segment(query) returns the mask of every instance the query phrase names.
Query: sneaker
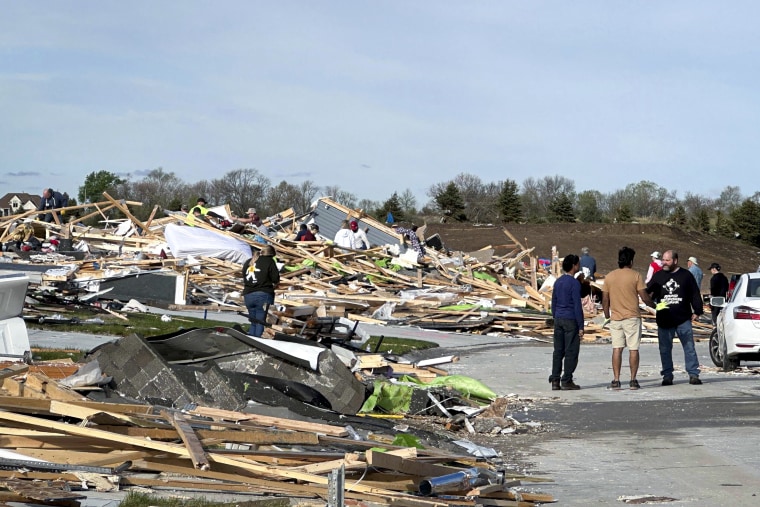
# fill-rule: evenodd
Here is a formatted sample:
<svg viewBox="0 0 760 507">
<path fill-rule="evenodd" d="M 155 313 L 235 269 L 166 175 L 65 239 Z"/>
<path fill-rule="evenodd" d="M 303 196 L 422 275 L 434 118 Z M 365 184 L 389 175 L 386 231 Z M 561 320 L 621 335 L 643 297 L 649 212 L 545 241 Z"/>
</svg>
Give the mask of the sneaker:
<svg viewBox="0 0 760 507">
<path fill-rule="evenodd" d="M 629 388 L 633 390 L 640 389 L 640 386 L 637 380 L 638 379 L 631 379 L 631 381 L 629 383 Z"/>
<path fill-rule="evenodd" d="M 664 377 L 661 385 L 664 386 L 669 386 L 673 385 L 673 377 Z"/>
<path fill-rule="evenodd" d="M 694 385 L 702 385 L 702 382 L 698 376 L 690 376 L 689 383 L 689 384 Z"/>
<path fill-rule="evenodd" d="M 551 388 L 553 391 L 560 390 L 561 390 L 560 381 L 552 381 L 551 384 Z"/>
<path fill-rule="evenodd" d="M 610 388 L 613 389 L 619 389 L 621 388 L 621 384 L 619 380 L 613 380 L 612 382 L 611 380 Z"/>
<path fill-rule="evenodd" d="M 561 390 L 579 390 L 581 386 L 579 386 L 572 381 L 568 381 L 570 382 L 562 383 L 561 388 Z"/>
</svg>

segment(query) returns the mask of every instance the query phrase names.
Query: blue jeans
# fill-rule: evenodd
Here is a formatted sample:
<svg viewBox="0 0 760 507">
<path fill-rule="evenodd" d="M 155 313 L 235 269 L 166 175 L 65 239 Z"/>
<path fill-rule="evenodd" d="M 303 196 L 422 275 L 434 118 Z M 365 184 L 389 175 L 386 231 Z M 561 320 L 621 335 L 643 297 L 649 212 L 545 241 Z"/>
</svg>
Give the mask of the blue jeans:
<svg viewBox="0 0 760 507">
<path fill-rule="evenodd" d="M 247 334 L 256 337 L 261 337 L 264 330 L 264 326 L 267 310 L 267 306 L 274 303 L 274 294 L 263 292 L 252 292 L 244 295 L 244 301 L 247 308 L 251 325 Z"/>
<path fill-rule="evenodd" d="M 672 357 L 673 341 L 674 336 L 677 335 L 682 345 L 684 352 L 685 368 L 689 376 L 698 376 L 700 372 L 698 359 L 693 338 L 693 333 L 691 320 L 688 320 L 674 328 L 664 328 L 658 327 L 658 335 L 659 349 L 662 367 L 661 374 L 664 378 L 673 378 L 673 361 Z"/>
<path fill-rule="evenodd" d="M 580 338 L 577 322 L 573 319 L 569 319 L 555 318 L 554 335 L 554 345 L 552 371 L 549 381 L 560 381 L 566 383 L 573 381 L 573 374 L 577 366 L 580 347 Z M 564 362 L 564 374 L 563 371 L 563 360 Z"/>
</svg>

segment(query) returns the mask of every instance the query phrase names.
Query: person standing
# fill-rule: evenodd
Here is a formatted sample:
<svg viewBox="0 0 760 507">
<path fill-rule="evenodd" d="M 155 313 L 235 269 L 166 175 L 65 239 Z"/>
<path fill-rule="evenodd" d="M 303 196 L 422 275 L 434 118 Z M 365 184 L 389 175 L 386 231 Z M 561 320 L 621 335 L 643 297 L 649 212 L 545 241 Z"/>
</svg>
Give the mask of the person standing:
<svg viewBox="0 0 760 507">
<path fill-rule="evenodd" d="M 586 280 L 594 281 L 597 268 L 595 258 L 590 255 L 590 249 L 587 247 L 583 247 L 581 250 L 580 265 L 580 270 L 584 275 Z"/>
<path fill-rule="evenodd" d="M 651 299 L 646 290 L 646 286 L 639 272 L 632 269 L 635 252 L 632 248 L 624 246 L 618 251 L 618 268 L 605 276 L 603 288 L 602 306 L 605 317 L 610 320 L 610 329 L 613 350 L 612 356 L 613 379 L 610 385 L 611 389 L 619 389 L 623 349 L 627 346 L 629 350 L 629 363 L 631 378 L 629 384 L 630 389 L 639 389 L 640 386 L 636 377 L 639 364 L 639 349 L 642 331 L 642 322 L 639 304 L 639 297 L 647 306 L 654 307 Z"/>
<path fill-rule="evenodd" d="M 357 221 L 353 219 L 350 223 L 350 228 L 352 232 L 353 236 L 353 242 L 356 249 L 362 250 L 366 250 L 370 248 L 370 244 L 365 231 L 361 230 Z"/>
<path fill-rule="evenodd" d="M 243 265 L 242 272 L 244 283 L 243 297 L 251 323 L 248 334 L 255 337 L 262 337 L 266 316 L 269 306 L 274 303 L 275 295 L 275 290 L 280 280 L 279 272 L 274 258 L 275 254 L 274 246 L 264 245 L 261 249 L 259 255 L 246 260 Z"/>
<path fill-rule="evenodd" d="M 577 390 L 581 388 L 573 382 L 573 375 L 577 366 L 580 348 L 580 338 L 584 333 L 584 321 L 580 295 L 581 287 L 575 275 L 580 269 L 579 259 L 578 255 L 570 254 L 563 259 L 562 267 L 565 274 L 559 277 L 554 284 L 552 295 L 551 309 L 554 320 L 554 345 L 552 371 L 549 380 L 553 390 Z"/>
<path fill-rule="evenodd" d="M 703 272 L 698 265 L 696 257 L 692 256 L 687 259 L 687 267 L 694 277 L 701 292 L 701 285 L 703 277 Z"/>
<path fill-rule="evenodd" d="M 658 251 L 654 251 L 651 255 L 651 261 L 649 265 L 648 270 L 646 277 L 644 281 L 647 285 L 651 280 L 651 279 L 654 274 L 662 269 L 662 262 L 660 258 L 661 256 Z"/>
<path fill-rule="evenodd" d="M 335 236 L 333 240 L 336 246 L 348 249 L 355 249 L 354 235 L 350 228 L 348 220 L 344 220 L 341 225 L 341 228 L 337 231 Z"/>
<path fill-rule="evenodd" d="M 696 321 L 703 312 L 702 298 L 695 278 L 689 271 L 678 266 L 678 253 L 669 249 L 662 255 L 663 269 L 654 275 L 647 288 L 656 304 L 656 321 L 658 328 L 658 339 L 662 368 L 663 386 L 673 385 L 673 362 L 672 357 L 673 339 L 677 334 L 684 352 L 685 368 L 689 376 L 689 383 L 693 385 L 701 385 L 699 363 L 693 337 L 692 321 Z"/>
<path fill-rule="evenodd" d="M 710 266 L 710 271 L 713 275 L 710 280 L 710 293 L 711 297 L 726 297 L 729 286 L 729 281 L 725 274 L 722 273 L 720 264 L 714 262 Z M 723 307 L 714 307 L 710 304 L 712 321 L 712 322 L 715 327 L 718 316 Z"/>
</svg>

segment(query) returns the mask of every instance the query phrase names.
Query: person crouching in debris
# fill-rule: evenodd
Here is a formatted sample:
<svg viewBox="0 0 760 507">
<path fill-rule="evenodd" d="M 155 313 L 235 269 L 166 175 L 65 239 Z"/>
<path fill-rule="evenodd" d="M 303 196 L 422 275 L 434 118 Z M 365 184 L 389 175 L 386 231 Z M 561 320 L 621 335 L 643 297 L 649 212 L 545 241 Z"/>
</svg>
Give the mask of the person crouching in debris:
<svg viewBox="0 0 760 507">
<path fill-rule="evenodd" d="M 577 255 L 569 254 L 563 260 L 562 267 L 565 274 L 559 277 L 554 284 L 552 296 L 551 309 L 554 320 L 554 344 L 552 372 L 549 378 L 552 390 L 577 390 L 581 388 L 573 382 L 573 374 L 577 366 L 580 347 L 580 338 L 584 333 L 584 319 L 580 295 L 581 287 L 574 275 L 580 270 L 580 260 Z"/>
<path fill-rule="evenodd" d="M 395 223 L 392 226 L 395 232 L 404 236 L 405 240 L 408 240 L 411 247 L 413 249 L 418 253 L 418 263 L 423 260 L 425 253 L 425 248 L 417 235 L 417 226 L 413 224 L 409 228 L 401 226 Z"/>
<path fill-rule="evenodd" d="M 38 206 L 37 210 L 40 211 L 59 209 L 68 205 L 68 198 L 59 192 L 55 191 L 51 188 L 45 188 L 42 193 L 40 203 Z M 53 214 L 49 212 L 42 215 L 42 221 L 49 223 L 54 221 Z"/>
<path fill-rule="evenodd" d="M 206 207 L 207 203 L 206 199 L 202 197 L 198 198 L 196 206 L 192 207 L 188 213 L 184 223 L 190 226 L 194 226 L 197 220 L 209 222 L 208 217 L 212 217 L 218 220 L 224 220 L 224 217 L 210 210 Z"/>
<path fill-rule="evenodd" d="M 242 270 L 244 282 L 244 289 L 243 294 L 251 325 L 248 332 L 249 336 L 262 337 L 266 316 L 269 306 L 274 303 L 275 295 L 275 290 L 280 280 L 279 272 L 274 258 L 276 250 L 270 245 L 264 245 L 261 249 L 259 254 L 245 261 Z"/>
</svg>

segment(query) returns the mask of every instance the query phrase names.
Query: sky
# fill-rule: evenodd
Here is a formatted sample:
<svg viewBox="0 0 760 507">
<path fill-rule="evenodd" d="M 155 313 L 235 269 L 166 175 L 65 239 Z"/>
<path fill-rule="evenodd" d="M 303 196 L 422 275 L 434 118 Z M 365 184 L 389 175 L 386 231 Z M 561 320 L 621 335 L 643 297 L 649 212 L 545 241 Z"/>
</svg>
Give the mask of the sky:
<svg viewBox="0 0 760 507">
<path fill-rule="evenodd" d="M 137 181 L 158 166 L 190 183 L 217 178 L 235 169 L 255 169 L 272 181 L 337 186 L 361 198 L 382 201 L 409 188 L 423 205 L 430 187 L 465 173 L 479 176 L 484 183 L 561 175 L 575 181 L 576 190 L 614 191 L 644 180 L 678 192 L 717 197 L 726 185 L 739 186 L 746 197 L 760 189 L 753 169 L 758 148 L 760 89 L 760 1 L 650 1 L 374 0 L 294 1 L 232 0 L 30 1 L 0 0 L 0 196 L 12 191 L 38 194 L 46 186 L 75 195 L 87 174 L 103 169 Z"/>
</svg>

